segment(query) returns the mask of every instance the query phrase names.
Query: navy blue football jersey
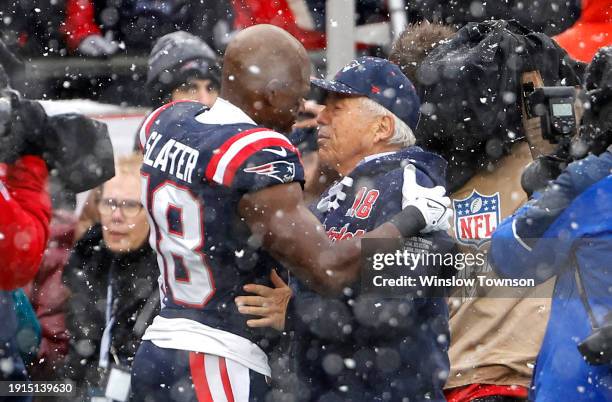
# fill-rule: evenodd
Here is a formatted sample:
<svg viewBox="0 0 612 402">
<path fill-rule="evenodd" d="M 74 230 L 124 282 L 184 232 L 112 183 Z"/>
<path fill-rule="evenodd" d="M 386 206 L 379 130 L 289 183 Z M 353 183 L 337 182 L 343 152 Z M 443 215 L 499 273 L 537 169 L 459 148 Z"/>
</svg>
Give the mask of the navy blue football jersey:
<svg viewBox="0 0 612 402">
<path fill-rule="evenodd" d="M 298 151 L 284 135 L 256 125 L 246 114 L 226 101 L 219 99 L 212 110 L 197 102 L 185 101 L 168 104 L 153 112 L 145 121 L 140 131 L 140 139 L 144 155 L 142 168 L 143 202 L 148 212 L 151 226 L 150 242 L 158 255 L 163 306 L 160 315 L 166 318 L 185 318 L 256 341 L 260 333 L 245 326 L 246 317 L 237 311 L 234 298 L 243 292 L 242 287 L 249 283 L 269 284 L 269 270 L 280 266 L 251 239 L 250 230 L 237 212 L 238 203 L 244 194 L 271 186 L 304 180 L 303 168 Z"/>
</svg>

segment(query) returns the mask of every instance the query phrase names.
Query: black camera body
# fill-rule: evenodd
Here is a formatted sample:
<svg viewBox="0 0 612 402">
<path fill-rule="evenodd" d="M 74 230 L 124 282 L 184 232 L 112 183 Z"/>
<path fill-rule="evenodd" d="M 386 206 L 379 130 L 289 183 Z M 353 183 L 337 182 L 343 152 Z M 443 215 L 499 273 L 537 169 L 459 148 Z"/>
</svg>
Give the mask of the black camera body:
<svg viewBox="0 0 612 402">
<path fill-rule="evenodd" d="M 587 362 L 594 365 L 612 364 L 612 315 L 608 315 L 603 325 L 593 330 L 592 334 L 590 335 L 578 344 L 578 349 Z"/>
<path fill-rule="evenodd" d="M 528 118 L 541 118 L 542 138 L 553 144 L 557 144 L 564 138 L 570 137 L 577 130 L 577 124 L 574 104 L 576 97 L 576 88 L 564 86 L 546 87 L 535 87 L 532 82 L 523 84 L 522 90 L 525 103 L 525 107 Z"/>
</svg>

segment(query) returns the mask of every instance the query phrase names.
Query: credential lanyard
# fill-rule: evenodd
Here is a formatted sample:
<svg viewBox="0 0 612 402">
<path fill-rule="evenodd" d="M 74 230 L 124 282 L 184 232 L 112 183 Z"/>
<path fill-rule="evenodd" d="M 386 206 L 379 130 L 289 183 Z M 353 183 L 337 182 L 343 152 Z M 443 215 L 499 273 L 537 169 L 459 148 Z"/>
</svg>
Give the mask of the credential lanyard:
<svg viewBox="0 0 612 402">
<path fill-rule="evenodd" d="M 106 369 L 109 367 L 109 357 L 110 353 L 112 336 L 111 332 L 115 321 L 115 317 L 113 313 L 113 300 L 112 277 L 112 267 L 109 271 L 108 279 L 107 296 L 105 319 L 106 324 L 103 333 L 101 341 L 99 357 L 99 367 Z"/>
</svg>

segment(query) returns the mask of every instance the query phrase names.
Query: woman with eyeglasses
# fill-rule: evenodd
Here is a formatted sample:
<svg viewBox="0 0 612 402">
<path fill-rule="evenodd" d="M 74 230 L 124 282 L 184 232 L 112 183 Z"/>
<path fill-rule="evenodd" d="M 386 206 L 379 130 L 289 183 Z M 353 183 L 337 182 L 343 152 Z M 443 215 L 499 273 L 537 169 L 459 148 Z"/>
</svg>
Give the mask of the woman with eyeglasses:
<svg viewBox="0 0 612 402">
<path fill-rule="evenodd" d="M 104 397 L 106 389 L 121 392 L 125 384 L 108 382 L 108 378 L 120 378 L 112 370 L 129 370 L 142 334 L 159 310 L 158 268 L 155 255 L 148 243 L 149 228 L 145 211 L 140 201 L 140 175 L 141 155 L 133 155 L 117 161 L 116 176 L 102 186 L 97 206 L 101 222 L 91 227 L 77 243 L 64 270 L 64 280 L 72 294 L 69 300 L 66 322 L 70 335 L 70 346 L 65 367 L 64 377 L 73 380 L 80 391 L 73 400 L 88 401 L 97 396 Z"/>
</svg>

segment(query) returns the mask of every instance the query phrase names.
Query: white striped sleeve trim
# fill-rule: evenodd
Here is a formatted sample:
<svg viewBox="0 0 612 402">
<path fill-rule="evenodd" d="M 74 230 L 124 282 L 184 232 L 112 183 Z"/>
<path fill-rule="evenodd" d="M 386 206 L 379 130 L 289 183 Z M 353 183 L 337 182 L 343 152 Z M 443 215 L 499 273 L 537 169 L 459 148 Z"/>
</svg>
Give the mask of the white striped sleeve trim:
<svg viewBox="0 0 612 402">
<path fill-rule="evenodd" d="M 523 241 L 518 235 L 516 229 L 516 221 L 514 218 L 512 221 L 512 231 L 515 238 L 519 244 L 530 252 L 532 251 L 532 248 Z"/>
<path fill-rule="evenodd" d="M 145 118 L 141 125 L 139 133 L 139 137 L 141 148 L 144 150 L 145 145 L 147 140 L 146 129 L 150 122 L 152 120 L 159 117 L 158 109 L 150 113 L 151 114 Z"/>
<path fill-rule="evenodd" d="M 288 139 L 282 134 L 271 131 L 259 131 L 245 136 L 232 144 L 220 159 L 213 176 L 213 181 L 219 184 L 223 184 L 223 179 L 228 166 L 237 155 L 246 148 L 253 143 L 263 139 L 280 139 L 285 141 L 290 148 L 292 145 Z"/>
</svg>

